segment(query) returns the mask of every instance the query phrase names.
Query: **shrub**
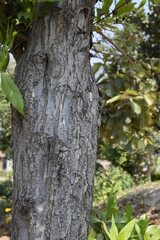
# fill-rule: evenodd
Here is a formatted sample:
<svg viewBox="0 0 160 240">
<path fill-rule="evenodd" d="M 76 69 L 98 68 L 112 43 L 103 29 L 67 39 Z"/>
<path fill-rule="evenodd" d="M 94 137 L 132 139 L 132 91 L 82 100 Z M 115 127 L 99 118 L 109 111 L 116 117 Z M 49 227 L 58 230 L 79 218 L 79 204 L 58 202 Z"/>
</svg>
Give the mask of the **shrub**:
<svg viewBox="0 0 160 240">
<path fill-rule="evenodd" d="M 110 167 L 109 171 L 106 171 L 101 167 L 100 166 L 96 172 L 94 182 L 94 205 L 96 205 L 105 201 L 110 194 L 110 193 L 117 194 L 121 192 L 134 186 L 134 183 L 130 174 L 129 174 L 125 171 L 121 170 L 123 169 L 119 167 L 112 167 L 114 166 Z"/>
<path fill-rule="evenodd" d="M 151 173 L 151 181 L 159 181 L 160 179 L 160 171 L 159 173 L 155 172 Z"/>
<path fill-rule="evenodd" d="M 5 181 L 1 181 L 0 184 L 0 197 L 4 199 L 4 198 L 7 199 L 11 199 L 12 197 L 12 195 L 13 185 L 11 180 L 7 180 Z"/>
<path fill-rule="evenodd" d="M 147 152 L 139 150 L 133 150 L 129 152 L 129 151 L 121 146 L 113 146 L 109 144 L 106 144 L 104 140 L 103 140 L 101 144 L 99 146 L 99 158 L 109 161 L 115 166 L 119 166 L 124 170 L 128 172 L 134 179 L 138 184 L 140 182 L 143 183 L 147 181 L 147 170 L 149 165 L 150 167 L 150 157 Z"/>
</svg>

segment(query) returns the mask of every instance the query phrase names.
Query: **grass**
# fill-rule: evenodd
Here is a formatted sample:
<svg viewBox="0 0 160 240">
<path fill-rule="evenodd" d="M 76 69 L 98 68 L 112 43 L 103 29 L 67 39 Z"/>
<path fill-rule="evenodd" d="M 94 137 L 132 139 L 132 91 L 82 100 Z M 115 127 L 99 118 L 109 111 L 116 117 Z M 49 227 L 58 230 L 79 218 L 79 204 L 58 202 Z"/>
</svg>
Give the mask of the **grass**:
<svg viewBox="0 0 160 240">
<path fill-rule="evenodd" d="M 11 180 L 12 180 L 13 176 L 13 171 L 11 171 L 1 170 L 0 173 L 0 181 Z"/>
</svg>

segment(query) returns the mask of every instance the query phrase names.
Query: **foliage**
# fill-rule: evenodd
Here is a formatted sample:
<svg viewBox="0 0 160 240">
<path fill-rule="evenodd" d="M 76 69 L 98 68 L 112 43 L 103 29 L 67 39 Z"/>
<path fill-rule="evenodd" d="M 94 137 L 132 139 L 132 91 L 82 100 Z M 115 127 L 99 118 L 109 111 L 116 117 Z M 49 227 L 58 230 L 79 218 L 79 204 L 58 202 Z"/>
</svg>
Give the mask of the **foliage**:
<svg viewBox="0 0 160 240">
<path fill-rule="evenodd" d="M 159 97 L 157 81 L 154 77 L 155 73 L 159 74 L 160 65 L 160 61 L 156 60 L 151 65 L 143 63 L 139 63 L 134 67 L 127 66 L 127 63 L 124 64 L 122 68 L 117 71 L 117 73 L 111 72 L 108 71 L 108 76 L 104 76 L 103 80 L 99 84 L 101 87 L 103 95 L 103 104 L 101 136 L 105 136 L 108 142 L 115 143 L 119 143 L 123 145 L 127 145 L 128 149 L 139 149 L 144 150 L 148 144 L 151 148 L 152 144 L 151 137 L 150 128 L 159 126 Z"/>
<path fill-rule="evenodd" d="M 1 76 L 1 85 L 4 93 L 8 100 L 12 103 L 13 107 L 14 107 L 23 115 L 24 115 L 23 108 L 24 107 L 23 104 L 23 100 L 19 90 L 10 77 L 5 74 L 2 73 Z"/>
<path fill-rule="evenodd" d="M 133 24 L 124 21 L 118 15 L 117 22 L 123 24 L 123 29 L 112 29 L 114 33 L 112 40 L 104 35 L 105 25 L 101 24 L 96 27 L 97 33 L 102 37 L 102 41 L 95 42 L 94 48 L 95 54 L 100 60 L 94 64 L 93 68 L 97 82 L 102 92 L 103 97 L 102 104 L 102 118 L 101 137 L 105 137 L 106 141 L 113 144 L 120 144 L 127 147 L 129 151 L 138 149 L 143 150 L 147 148 L 152 151 L 152 133 L 150 129 L 159 129 L 159 100 L 160 64 L 160 59 L 140 60 L 138 59 L 142 56 L 138 54 L 139 44 L 145 40 L 145 38 L 142 34 L 143 28 L 141 31 Z M 109 41 L 115 48 L 107 46 Z M 142 8 L 134 10 L 135 12 L 140 12 Z M 131 60 L 128 54 L 133 55 Z"/>
<path fill-rule="evenodd" d="M 10 105 L 7 101 L 2 91 L 1 86 L 0 88 L 0 151 L 5 152 L 7 156 L 11 157 L 11 118 Z"/>
<path fill-rule="evenodd" d="M 122 168 L 118 167 L 112 167 L 114 166 L 110 167 L 109 171 L 105 171 L 102 167 L 99 167 L 95 174 L 94 185 L 94 205 L 97 205 L 105 201 L 111 193 L 115 194 L 119 194 L 119 193 L 128 189 L 134 186 L 134 183 L 132 177 L 127 172 L 122 170 Z"/>
<path fill-rule="evenodd" d="M 139 11 L 132 11 L 131 15 L 128 20 L 129 23 L 134 22 L 134 23 L 137 27 L 138 30 L 141 31 L 143 30 L 142 35 L 143 33 L 144 37 L 140 43 L 139 47 L 138 48 L 138 52 L 141 59 L 150 58 L 159 58 L 160 56 L 160 37 L 159 39 L 160 33 L 160 29 L 158 28 L 155 29 L 155 26 L 159 26 L 160 24 L 160 19 L 159 15 L 160 9 L 160 2 L 159 4 L 155 2 L 155 3 L 150 5 L 150 10 L 146 16 L 146 14 L 143 8 L 140 8 Z"/>
<path fill-rule="evenodd" d="M 115 196 L 113 196 L 108 199 L 108 203 L 106 207 L 104 209 L 100 209 L 94 208 L 93 209 L 90 222 L 91 226 L 89 235 L 88 240 L 104 240 L 102 239 L 109 240 L 132 240 L 130 239 L 138 240 L 142 239 L 147 240 L 158 240 L 160 235 L 160 229 L 159 229 L 154 225 L 149 226 L 147 216 L 143 215 L 140 219 L 137 219 L 133 218 L 132 213 L 132 208 L 130 204 L 126 204 L 125 212 L 121 212 L 118 207 L 117 200 Z"/>
<path fill-rule="evenodd" d="M 151 175 L 151 179 L 153 182 L 156 181 L 160 181 L 160 173 L 156 172 L 152 172 Z"/>
<path fill-rule="evenodd" d="M 129 154 L 124 148 L 120 147 L 115 147 L 110 144 L 106 144 L 104 140 L 99 146 L 99 155 L 100 159 L 104 159 L 105 161 L 105 159 L 109 161 L 114 165 L 117 166 L 121 166 L 122 168 L 127 161 L 128 161 L 129 155 Z"/>
<path fill-rule="evenodd" d="M 120 146 L 113 146 L 110 144 L 106 144 L 106 140 L 100 142 L 102 143 L 99 146 L 99 151 L 98 151 L 100 159 L 106 160 L 110 162 L 115 166 L 120 166 L 123 170 L 128 172 L 132 177 L 137 184 L 144 182 L 147 180 L 147 171 L 150 166 L 151 155 L 147 152 L 138 150 L 133 150 L 130 152 L 128 151 L 124 148 Z"/>
<path fill-rule="evenodd" d="M 0 184 L 0 198 L 7 199 L 7 200 L 12 198 L 13 184 L 11 180 L 7 180 L 5 181 L 1 181 Z"/>
</svg>

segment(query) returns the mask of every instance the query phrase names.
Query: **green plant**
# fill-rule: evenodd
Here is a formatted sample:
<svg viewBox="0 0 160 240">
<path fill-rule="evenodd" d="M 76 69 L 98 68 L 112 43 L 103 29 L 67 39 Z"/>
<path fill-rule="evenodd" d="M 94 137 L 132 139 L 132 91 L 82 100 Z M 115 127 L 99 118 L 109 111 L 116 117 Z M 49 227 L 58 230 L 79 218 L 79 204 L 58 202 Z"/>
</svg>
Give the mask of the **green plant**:
<svg viewBox="0 0 160 240">
<path fill-rule="evenodd" d="M 10 157 L 11 155 L 11 114 L 10 105 L 7 101 L 2 91 L 1 86 L 0 87 L 0 151 L 5 152 L 6 156 Z"/>
<path fill-rule="evenodd" d="M 160 179 L 160 173 L 154 172 L 152 173 L 151 174 L 151 180 L 154 181 L 159 181 Z"/>
<path fill-rule="evenodd" d="M 143 183 L 147 181 L 147 172 L 149 168 L 151 165 L 151 157 L 153 157 L 153 151 L 149 152 L 138 149 L 130 151 L 127 151 L 126 147 L 124 146 L 119 146 L 108 144 L 104 141 L 106 140 L 102 138 L 100 146 L 99 144 L 99 151 L 98 151 L 100 159 L 108 159 L 106 160 L 110 162 L 115 166 L 119 166 L 124 170 L 128 172 L 133 177 L 135 182 L 138 183 Z"/>
<path fill-rule="evenodd" d="M 12 195 L 13 185 L 11 180 L 7 180 L 5 181 L 1 181 L 0 184 L 0 197 L 4 199 L 8 199 L 7 200 L 12 198 Z"/>
<path fill-rule="evenodd" d="M 131 176 L 127 172 L 122 170 L 122 168 L 113 166 L 108 170 L 110 171 L 105 171 L 103 168 L 99 167 L 97 171 L 96 171 L 94 183 L 94 205 L 96 205 L 105 201 L 105 199 L 111 194 L 109 193 L 117 194 L 121 192 L 134 186 L 134 182 Z"/>
<path fill-rule="evenodd" d="M 88 240 L 159 240 L 160 234 L 160 229 L 159 229 L 154 225 L 149 226 L 149 223 L 146 215 L 141 216 L 141 217 L 142 218 L 138 219 L 132 217 L 132 208 L 130 204 L 127 204 L 124 212 L 120 211 L 117 204 L 117 200 L 115 196 L 113 196 L 108 199 L 108 203 L 104 209 L 100 209 L 94 208 L 93 209 L 90 221 L 91 228 L 90 229 L 90 233 L 88 237 Z"/>
</svg>

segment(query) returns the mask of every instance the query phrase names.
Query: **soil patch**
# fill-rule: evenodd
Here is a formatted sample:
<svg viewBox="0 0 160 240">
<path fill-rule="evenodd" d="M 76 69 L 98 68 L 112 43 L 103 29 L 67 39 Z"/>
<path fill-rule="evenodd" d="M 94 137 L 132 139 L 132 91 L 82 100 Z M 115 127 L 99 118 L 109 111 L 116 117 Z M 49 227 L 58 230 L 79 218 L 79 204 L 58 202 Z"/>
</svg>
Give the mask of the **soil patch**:
<svg viewBox="0 0 160 240">
<path fill-rule="evenodd" d="M 150 224 L 155 224 L 158 226 L 160 226 L 160 182 L 155 182 L 157 183 L 152 183 L 143 185 L 136 188 L 124 195 L 119 198 L 119 208 L 121 209 L 125 207 L 127 203 L 130 203 L 133 209 L 133 215 L 138 218 L 143 214 L 147 214 L 148 218 L 149 218 Z"/>
</svg>

